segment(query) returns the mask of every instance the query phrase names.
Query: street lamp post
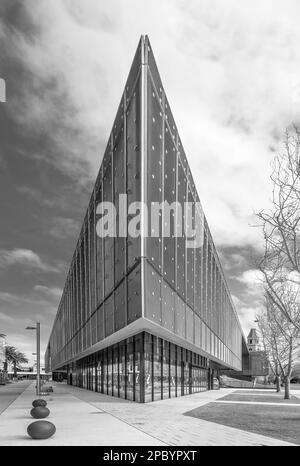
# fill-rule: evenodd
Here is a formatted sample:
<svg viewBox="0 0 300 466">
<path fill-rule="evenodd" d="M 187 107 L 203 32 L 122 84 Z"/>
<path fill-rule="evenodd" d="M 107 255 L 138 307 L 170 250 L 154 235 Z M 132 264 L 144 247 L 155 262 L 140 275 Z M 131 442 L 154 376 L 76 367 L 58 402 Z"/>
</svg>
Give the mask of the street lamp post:
<svg viewBox="0 0 300 466">
<path fill-rule="evenodd" d="M 40 324 L 38 321 L 36 324 L 36 327 L 30 326 L 26 327 L 26 330 L 36 330 L 36 345 L 37 363 L 37 374 L 36 391 L 36 395 L 39 396 L 40 394 Z"/>
</svg>

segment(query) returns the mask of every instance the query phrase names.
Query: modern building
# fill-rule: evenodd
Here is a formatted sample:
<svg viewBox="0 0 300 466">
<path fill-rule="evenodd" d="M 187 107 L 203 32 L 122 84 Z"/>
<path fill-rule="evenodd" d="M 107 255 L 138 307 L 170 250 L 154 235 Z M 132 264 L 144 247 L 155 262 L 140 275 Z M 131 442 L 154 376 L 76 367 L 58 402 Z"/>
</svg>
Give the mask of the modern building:
<svg viewBox="0 0 300 466">
<path fill-rule="evenodd" d="M 79 239 L 72 260 L 46 352 L 46 371 L 61 374 L 66 373 L 69 384 L 138 402 L 145 402 L 184 395 L 213 388 L 213 377 L 222 369 L 242 370 L 242 359 L 249 357 L 247 346 L 199 198 L 175 122 L 158 71 L 148 37 L 142 36 L 133 61 L 85 217 Z M 118 232 L 122 215 L 136 200 L 143 203 L 140 214 L 140 236 L 100 237 L 95 230 L 98 220 L 97 205 L 102 202 L 114 202 L 116 206 Z M 167 224 L 167 210 L 163 207 L 159 215 L 160 231 L 156 237 L 145 220 L 146 214 L 155 203 L 191 202 L 191 213 L 183 212 L 184 225 L 201 220 L 201 245 L 196 248 L 188 247 L 188 234 L 181 236 L 174 231 L 180 222 L 178 210 L 171 211 L 171 235 L 167 236 L 164 230 Z M 118 204 L 119 194 L 127 194 L 126 204 Z M 128 227 L 133 216 L 127 215 Z"/>
</svg>

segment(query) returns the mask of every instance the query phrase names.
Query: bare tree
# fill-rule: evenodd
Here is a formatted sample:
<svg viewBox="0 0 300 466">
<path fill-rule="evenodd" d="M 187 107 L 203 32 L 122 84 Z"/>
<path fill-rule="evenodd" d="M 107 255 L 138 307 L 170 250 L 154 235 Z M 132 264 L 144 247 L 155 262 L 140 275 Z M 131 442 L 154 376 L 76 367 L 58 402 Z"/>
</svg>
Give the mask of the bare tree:
<svg viewBox="0 0 300 466">
<path fill-rule="evenodd" d="M 276 388 L 277 392 L 281 392 L 281 373 L 277 354 L 275 340 L 276 336 L 271 326 L 266 312 L 261 312 L 256 318 L 261 335 L 263 348 L 268 358 L 269 366 L 274 377 L 276 382 Z"/>
<path fill-rule="evenodd" d="M 282 154 L 275 156 L 271 178 L 273 184 L 272 197 L 272 204 L 269 211 L 262 211 L 258 214 L 263 230 L 265 245 L 263 257 L 258 263 L 258 268 L 263 273 L 265 287 L 269 300 L 281 311 L 288 321 L 300 330 L 300 313 L 295 311 L 295 307 L 300 308 L 300 131 L 296 126 L 291 130 L 287 130 Z M 282 295 L 286 293 L 287 287 L 293 295 L 293 309 L 282 300 Z"/>
<path fill-rule="evenodd" d="M 285 315 L 281 312 L 267 294 L 266 297 L 266 309 L 259 315 L 257 320 L 262 337 L 264 348 L 268 355 L 271 369 L 276 378 L 277 387 L 277 391 L 280 391 L 280 383 L 281 379 L 284 381 L 285 391 L 284 399 L 290 399 L 290 382 L 293 366 L 296 359 L 296 355 L 300 333 L 297 327 L 291 321 L 286 319 Z M 287 292 L 285 300 L 290 298 Z"/>
</svg>

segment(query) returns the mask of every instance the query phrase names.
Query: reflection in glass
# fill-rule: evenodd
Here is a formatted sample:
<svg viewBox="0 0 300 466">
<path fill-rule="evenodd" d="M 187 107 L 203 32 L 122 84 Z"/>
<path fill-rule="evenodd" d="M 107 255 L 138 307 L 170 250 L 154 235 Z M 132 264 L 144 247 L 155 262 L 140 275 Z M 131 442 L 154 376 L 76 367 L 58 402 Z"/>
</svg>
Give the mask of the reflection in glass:
<svg viewBox="0 0 300 466">
<path fill-rule="evenodd" d="M 120 383 L 119 391 L 119 395 L 122 399 L 126 397 L 126 374 L 125 353 L 125 344 L 123 341 L 119 346 L 119 385 Z"/>
<path fill-rule="evenodd" d="M 133 350 L 134 352 L 134 346 L 133 339 L 131 339 L 133 338 L 127 339 L 127 348 L 126 367 L 126 371 L 127 393 L 127 397 L 125 397 L 129 400 L 134 400 L 134 355 Z"/>
<path fill-rule="evenodd" d="M 107 393 L 108 395 L 112 395 L 113 394 L 112 389 L 112 379 L 113 375 L 112 370 L 112 350 L 111 346 L 108 350 L 107 369 Z"/>
<path fill-rule="evenodd" d="M 118 381 L 118 373 L 119 375 L 118 366 L 118 345 L 115 345 L 113 348 L 113 395 L 118 397 L 119 396 L 118 391 L 119 384 Z"/>
<path fill-rule="evenodd" d="M 162 381 L 163 393 L 163 399 L 169 398 L 169 387 L 170 383 L 169 370 L 170 365 L 169 352 L 169 342 L 168 342 L 164 340 L 162 341 L 163 357 L 163 377 Z"/>
<path fill-rule="evenodd" d="M 72 370 L 72 385 L 138 402 L 157 400 L 199 392 L 208 389 L 208 374 L 206 358 L 162 339 L 144 332 L 107 348 L 87 357 L 68 368 L 69 379 Z"/>
<path fill-rule="evenodd" d="M 100 360 L 97 365 L 97 387 L 96 391 L 101 393 L 103 391 L 102 386 L 102 361 Z"/>
<path fill-rule="evenodd" d="M 162 358 L 161 351 L 161 339 L 156 337 L 154 337 L 153 346 L 153 400 L 157 400 L 161 399 L 161 381 L 162 377 L 161 372 L 161 362 Z"/>
<path fill-rule="evenodd" d="M 177 365 L 176 367 L 177 371 L 176 376 L 177 384 L 177 397 L 182 396 L 183 394 L 182 374 L 182 350 L 180 347 L 176 347 L 177 357 Z"/>
<path fill-rule="evenodd" d="M 134 399 L 137 403 L 141 401 L 141 392 L 140 388 L 141 384 L 141 363 L 143 347 L 143 336 L 142 334 L 135 336 L 135 345 L 134 343 L 135 349 L 135 370 L 134 375 L 135 381 L 134 385 L 135 389 L 135 395 Z"/>
<path fill-rule="evenodd" d="M 144 380 L 145 398 L 145 402 L 152 401 L 152 384 L 153 380 L 152 369 L 152 336 L 146 333 L 145 335 L 144 350 Z"/>
<path fill-rule="evenodd" d="M 103 393 L 107 394 L 107 350 L 104 350 L 103 365 Z"/>
<path fill-rule="evenodd" d="M 170 344 L 170 396 L 171 398 L 176 396 L 176 348 L 174 344 Z"/>
</svg>

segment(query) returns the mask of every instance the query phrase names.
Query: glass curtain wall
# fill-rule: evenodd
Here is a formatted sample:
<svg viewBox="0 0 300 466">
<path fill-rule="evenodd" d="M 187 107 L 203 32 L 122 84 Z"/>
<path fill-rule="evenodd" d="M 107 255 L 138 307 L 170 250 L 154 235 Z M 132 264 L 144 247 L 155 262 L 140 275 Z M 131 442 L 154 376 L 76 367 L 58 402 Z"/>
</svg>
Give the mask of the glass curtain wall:
<svg viewBox="0 0 300 466">
<path fill-rule="evenodd" d="M 153 335 L 143 332 L 85 358 L 74 363 L 68 368 L 68 373 L 72 373 L 72 384 L 87 389 L 137 402 L 147 402 L 186 395 L 203 391 L 208 389 L 208 362 L 206 358 Z"/>
</svg>

